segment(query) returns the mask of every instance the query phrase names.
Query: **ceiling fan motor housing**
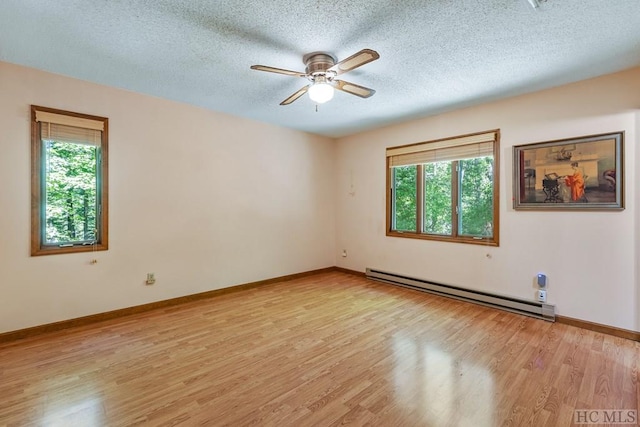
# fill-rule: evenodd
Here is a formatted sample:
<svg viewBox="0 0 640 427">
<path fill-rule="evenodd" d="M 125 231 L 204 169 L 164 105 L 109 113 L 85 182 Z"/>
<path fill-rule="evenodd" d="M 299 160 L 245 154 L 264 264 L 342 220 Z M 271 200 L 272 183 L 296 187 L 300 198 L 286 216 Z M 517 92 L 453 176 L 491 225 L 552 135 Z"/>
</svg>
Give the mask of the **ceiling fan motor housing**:
<svg viewBox="0 0 640 427">
<path fill-rule="evenodd" d="M 324 52 L 314 52 L 304 56 L 303 61 L 306 66 L 306 71 L 307 75 L 311 76 L 315 74 L 327 74 L 327 70 L 333 66 L 336 62 L 336 58 L 329 54 Z"/>
</svg>

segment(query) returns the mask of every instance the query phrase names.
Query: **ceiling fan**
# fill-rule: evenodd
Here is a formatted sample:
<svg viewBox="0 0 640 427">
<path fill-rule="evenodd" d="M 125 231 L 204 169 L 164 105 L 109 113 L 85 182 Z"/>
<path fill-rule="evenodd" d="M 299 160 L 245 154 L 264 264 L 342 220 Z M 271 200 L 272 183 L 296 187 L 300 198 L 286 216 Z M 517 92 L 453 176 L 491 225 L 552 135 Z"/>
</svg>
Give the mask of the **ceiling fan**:
<svg viewBox="0 0 640 427">
<path fill-rule="evenodd" d="M 305 73 L 261 65 L 252 65 L 251 69 L 298 77 L 307 78 L 311 83 L 297 91 L 279 104 L 286 105 L 290 104 L 308 92 L 311 99 L 318 104 L 326 102 L 333 98 L 334 88 L 363 98 L 369 98 L 374 94 L 375 90 L 352 83 L 336 79 L 335 77 L 353 70 L 361 66 L 378 59 L 379 55 L 376 51 L 369 49 L 364 49 L 337 63 L 334 56 L 325 52 L 313 52 L 303 56 L 303 62 L 306 67 Z"/>
</svg>

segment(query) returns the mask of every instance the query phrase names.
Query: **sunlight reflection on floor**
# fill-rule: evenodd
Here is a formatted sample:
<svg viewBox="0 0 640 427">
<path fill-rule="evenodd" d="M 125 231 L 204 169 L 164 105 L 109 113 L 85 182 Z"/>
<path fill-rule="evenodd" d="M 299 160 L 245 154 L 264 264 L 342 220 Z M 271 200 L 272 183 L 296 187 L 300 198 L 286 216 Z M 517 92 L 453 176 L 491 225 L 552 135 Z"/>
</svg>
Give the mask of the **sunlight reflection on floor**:
<svg viewBox="0 0 640 427">
<path fill-rule="evenodd" d="M 394 368 L 394 381 L 397 404 L 421 417 L 429 425 L 436 425 L 446 422 L 453 422 L 457 425 L 494 426 L 494 387 L 492 375 L 485 369 L 462 360 L 455 360 L 446 352 L 430 343 L 423 342 L 409 336 L 401 336 L 395 335 L 393 345 L 396 362 Z"/>
<path fill-rule="evenodd" d="M 71 426 L 96 427 L 105 425 L 104 418 L 104 409 L 102 403 L 102 399 L 99 397 L 93 396 L 70 401 L 66 398 L 58 401 L 48 402 L 44 412 L 41 425 L 48 426 Z"/>
</svg>

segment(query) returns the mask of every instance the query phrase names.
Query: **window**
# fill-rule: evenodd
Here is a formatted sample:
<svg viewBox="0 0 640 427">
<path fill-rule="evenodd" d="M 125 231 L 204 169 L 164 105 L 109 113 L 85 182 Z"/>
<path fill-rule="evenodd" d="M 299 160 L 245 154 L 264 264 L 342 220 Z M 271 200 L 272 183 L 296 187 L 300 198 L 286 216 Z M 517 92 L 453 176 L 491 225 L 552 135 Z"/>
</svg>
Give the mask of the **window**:
<svg viewBox="0 0 640 427">
<path fill-rule="evenodd" d="M 39 255 L 80 252 L 108 249 L 107 161 L 108 119 L 36 106 L 31 106 L 32 139 L 32 174 L 31 255 Z"/>
<path fill-rule="evenodd" d="M 387 149 L 388 178 L 387 183 L 387 235 L 395 236 L 498 246 L 498 223 L 499 205 L 498 180 L 499 130 L 486 132 L 391 148 Z"/>
</svg>

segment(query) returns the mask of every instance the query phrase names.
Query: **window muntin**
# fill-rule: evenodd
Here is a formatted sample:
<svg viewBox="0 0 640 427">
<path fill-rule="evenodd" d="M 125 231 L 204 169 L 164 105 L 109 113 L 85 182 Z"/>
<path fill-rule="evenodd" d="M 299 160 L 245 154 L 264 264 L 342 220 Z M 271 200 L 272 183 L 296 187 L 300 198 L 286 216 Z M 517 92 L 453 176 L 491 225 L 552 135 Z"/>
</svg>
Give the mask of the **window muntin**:
<svg viewBox="0 0 640 427">
<path fill-rule="evenodd" d="M 108 249 L 107 194 L 107 153 L 108 119 L 36 106 L 32 106 L 32 215 L 31 254 L 36 255 L 103 250 Z"/>
<path fill-rule="evenodd" d="M 469 135 L 387 149 L 387 162 L 389 169 L 387 209 L 392 214 L 387 226 L 387 235 L 480 244 L 498 245 L 498 176 L 499 130 Z M 397 179 L 399 171 L 415 168 L 416 183 L 414 188 L 409 188 L 412 183 Z M 415 217 L 416 227 L 398 227 L 398 210 L 408 219 L 403 224 Z M 415 189 L 416 196 L 414 204 L 412 199 L 402 199 L 405 204 L 399 205 L 396 193 L 410 194 Z"/>
</svg>

